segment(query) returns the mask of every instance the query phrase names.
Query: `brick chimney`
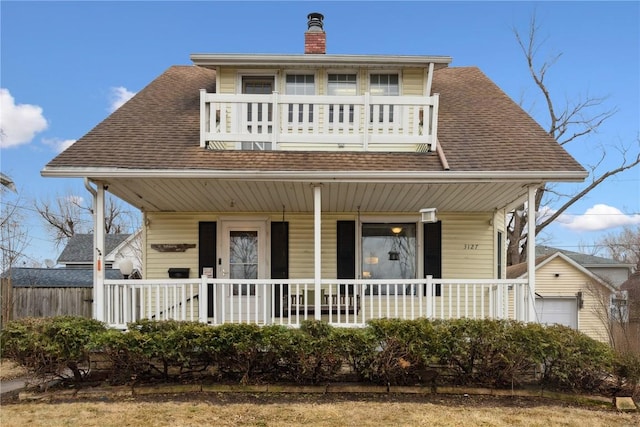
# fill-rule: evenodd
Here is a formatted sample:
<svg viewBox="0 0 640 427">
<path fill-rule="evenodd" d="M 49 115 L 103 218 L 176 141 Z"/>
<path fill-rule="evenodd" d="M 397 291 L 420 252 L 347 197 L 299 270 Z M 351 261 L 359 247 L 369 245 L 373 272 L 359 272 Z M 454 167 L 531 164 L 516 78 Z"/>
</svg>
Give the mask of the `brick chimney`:
<svg viewBox="0 0 640 427">
<path fill-rule="evenodd" d="M 308 16 L 308 29 L 305 33 L 305 54 L 326 54 L 326 34 L 323 29 L 323 22 L 324 16 L 319 13 L 310 13 Z"/>
</svg>

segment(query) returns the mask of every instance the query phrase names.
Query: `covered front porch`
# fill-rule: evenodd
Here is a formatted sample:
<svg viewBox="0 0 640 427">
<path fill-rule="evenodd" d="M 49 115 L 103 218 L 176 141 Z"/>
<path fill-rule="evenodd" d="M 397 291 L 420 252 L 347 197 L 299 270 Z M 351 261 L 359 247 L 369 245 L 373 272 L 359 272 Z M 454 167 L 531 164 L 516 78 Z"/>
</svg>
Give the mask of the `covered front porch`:
<svg viewBox="0 0 640 427">
<path fill-rule="evenodd" d="M 219 251 L 229 246 L 229 231 L 249 229 L 242 224 L 255 224 L 255 216 L 217 216 L 219 253 L 212 259 L 216 266 L 209 269 L 198 268 L 201 277 L 134 280 L 105 280 L 100 258 L 103 235 L 96 234 L 96 280 L 94 288 L 94 317 L 118 328 L 126 328 L 127 323 L 145 318 L 161 320 L 168 319 L 195 321 L 212 324 L 234 323 L 279 324 L 296 327 L 305 319 L 322 320 L 337 326 L 361 326 L 371 319 L 382 318 L 414 319 L 420 317 L 432 319 L 471 318 L 506 318 L 528 322 L 535 321 L 534 300 L 536 279 L 532 267 L 528 279 L 504 280 L 498 275 L 492 278 L 469 278 L 470 267 L 461 266 L 458 271 L 466 271 L 466 276 L 457 278 L 444 274 L 444 278 L 431 276 L 420 261 L 410 277 L 377 279 L 369 277 L 363 266 L 357 268 L 356 279 L 339 275 L 329 278 L 323 268 L 323 253 L 335 253 L 336 247 L 327 248 L 326 237 L 323 233 L 323 185 L 311 185 L 313 209 L 311 213 L 313 228 L 304 258 L 313 269 L 313 277 L 301 278 L 276 277 L 272 272 L 256 272 L 240 277 L 233 274 L 235 268 L 248 267 L 231 264 L 232 254 Z M 432 209 L 425 209 L 422 215 L 415 214 L 417 224 L 435 221 Z M 97 218 L 105 212 L 99 207 L 104 201 L 104 187 L 99 185 L 96 191 Z M 358 249 L 361 264 L 368 262 L 363 242 Z M 258 223 L 255 233 L 266 234 L 267 220 Z M 528 202 L 534 204 L 535 186 L 528 186 Z M 535 239 L 528 239 L 529 253 L 535 253 Z M 257 244 L 255 250 L 257 254 L 267 249 Z M 411 255 L 416 259 L 422 259 L 423 253 Z M 363 222 L 357 215 L 356 228 Z"/>
</svg>

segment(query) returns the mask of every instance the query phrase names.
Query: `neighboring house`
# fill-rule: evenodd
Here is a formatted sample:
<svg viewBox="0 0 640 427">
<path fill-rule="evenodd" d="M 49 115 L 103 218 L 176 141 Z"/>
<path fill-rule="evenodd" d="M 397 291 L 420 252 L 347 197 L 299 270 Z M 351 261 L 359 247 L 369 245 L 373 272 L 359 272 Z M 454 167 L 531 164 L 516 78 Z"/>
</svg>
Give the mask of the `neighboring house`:
<svg viewBox="0 0 640 427">
<path fill-rule="evenodd" d="M 606 278 L 595 273 L 589 266 L 596 265 L 595 271 L 603 273 L 602 265 L 611 265 L 615 269 L 620 265 L 612 260 L 546 247 L 537 252 L 545 254 L 536 259 L 536 321 L 547 324 L 562 324 L 581 331 L 595 339 L 606 342 L 610 342 L 611 321 L 617 319 L 621 314 L 619 298 L 621 294 Z M 526 263 L 507 267 L 507 278 L 526 278 L 528 274 Z M 628 272 L 631 266 L 627 266 Z"/>
<path fill-rule="evenodd" d="M 103 247 L 104 196 L 107 190 L 143 212 L 143 281 L 112 281 L 96 270 L 96 317 L 118 327 L 140 317 L 194 319 L 209 323 L 240 322 L 299 324 L 302 318 L 322 319 L 337 325 L 362 324 L 373 317 L 510 317 L 533 321 L 535 280 L 506 280 L 505 227 L 507 213 L 527 200 L 533 206 L 536 188 L 547 182 L 582 181 L 588 173 L 524 111 L 476 67 L 450 67 L 450 56 L 361 55 L 327 55 L 322 14 L 310 14 L 303 54 L 192 54 L 192 65 L 170 67 L 135 96 L 43 168 L 42 176 L 83 178 L 97 205 L 97 248 Z M 530 239 L 529 253 L 535 253 L 535 239 Z"/>
<path fill-rule="evenodd" d="M 551 254 L 556 252 L 560 252 L 572 259 L 583 267 L 587 269 L 612 285 L 617 288 L 630 277 L 634 270 L 635 264 L 631 263 L 624 263 L 608 258 L 597 256 L 541 245 L 536 247 L 536 258 Z"/>
<path fill-rule="evenodd" d="M 120 261 L 124 259 L 130 259 L 133 264 L 133 269 L 137 271 L 141 271 L 141 249 L 140 236 L 141 232 L 140 230 L 132 234 L 105 234 L 105 255 L 103 258 L 105 269 L 118 269 Z M 82 268 L 91 270 L 94 262 L 94 250 L 95 246 L 93 234 L 76 234 L 70 238 L 64 249 L 58 258 L 57 262 L 68 269 Z"/>
</svg>

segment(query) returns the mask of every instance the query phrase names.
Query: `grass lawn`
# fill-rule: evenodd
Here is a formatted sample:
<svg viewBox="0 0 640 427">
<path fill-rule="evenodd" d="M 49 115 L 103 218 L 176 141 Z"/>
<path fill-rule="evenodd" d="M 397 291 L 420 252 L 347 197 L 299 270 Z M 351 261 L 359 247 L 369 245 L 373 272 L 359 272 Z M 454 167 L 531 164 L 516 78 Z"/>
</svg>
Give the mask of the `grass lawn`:
<svg viewBox="0 0 640 427">
<path fill-rule="evenodd" d="M 3 403 L 0 409 L 0 423 L 3 427 L 22 426 L 200 426 L 393 426 L 582 426 L 640 426 L 640 414 L 619 413 L 611 409 L 571 406 L 545 399 L 447 396 L 437 395 L 426 396 L 404 395 L 274 394 L 200 393 L 150 396 L 116 400 L 94 401 L 71 400 L 67 401 Z"/>
</svg>

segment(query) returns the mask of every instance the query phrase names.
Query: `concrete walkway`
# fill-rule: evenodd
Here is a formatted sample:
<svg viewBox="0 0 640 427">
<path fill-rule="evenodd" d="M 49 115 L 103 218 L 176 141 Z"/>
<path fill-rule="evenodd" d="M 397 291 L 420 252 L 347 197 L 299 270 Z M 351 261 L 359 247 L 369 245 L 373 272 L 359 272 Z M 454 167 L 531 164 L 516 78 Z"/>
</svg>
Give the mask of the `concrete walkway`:
<svg viewBox="0 0 640 427">
<path fill-rule="evenodd" d="M 29 378 L 15 378 L 17 379 L 6 380 L 0 381 L 0 395 L 11 392 L 24 389 L 28 384 Z"/>
</svg>

